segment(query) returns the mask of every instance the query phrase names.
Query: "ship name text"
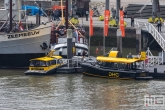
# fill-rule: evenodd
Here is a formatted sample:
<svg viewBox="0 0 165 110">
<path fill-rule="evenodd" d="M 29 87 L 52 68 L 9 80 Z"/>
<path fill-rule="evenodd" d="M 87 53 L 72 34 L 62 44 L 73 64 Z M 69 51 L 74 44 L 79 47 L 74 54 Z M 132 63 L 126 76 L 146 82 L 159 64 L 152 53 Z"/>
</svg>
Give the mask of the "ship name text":
<svg viewBox="0 0 165 110">
<path fill-rule="evenodd" d="M 17 34 L 7 35 L 8 37 L 8 39 L 15 38 L 23 37 L 35 35 L 39 34 L 40 31 L 38 30 L 39 31 L 34 31 L 23 33 Z"/>
</svg>

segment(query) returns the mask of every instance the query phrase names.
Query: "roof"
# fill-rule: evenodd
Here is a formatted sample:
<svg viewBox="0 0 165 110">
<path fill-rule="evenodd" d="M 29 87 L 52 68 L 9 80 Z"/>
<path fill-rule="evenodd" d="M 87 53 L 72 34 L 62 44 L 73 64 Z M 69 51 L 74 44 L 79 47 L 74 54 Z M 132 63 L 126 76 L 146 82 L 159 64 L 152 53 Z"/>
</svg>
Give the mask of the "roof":
<svg viewBox="0 0 165 110">
<path fill-rule="evenodd" d="M 61 59 L 63 57 L 59 56 L 51 56 L 52 58 Z"/>
<path fill-rule="evenodd" d="M 138 59 L 132 58 L 134 59 L 126 58 L 121 58 L 107 57 L 100 56 L 98 57 L 97 58 L 98 61 L 108 62 L 121 63 L 129 63 L 138 62 L 142 60 Z"/>
<path fill-rule="evenodd" d="M 59 56 L 55 56 L 47 57 L 48 56 L 44 57 L 36 58 L 30 60 L 30 61 L 35 60 L 46 61 L 50 61 L 56 59 L 61 59 L 63 57 Z"/>
<path fill-rule="evenodd" d="M 55 58 L 47 57 L 42 57 L 38 58 L 32 59 L 30 61 L 34 60 L 47 61 L 53 60 Z"/>
</svg>

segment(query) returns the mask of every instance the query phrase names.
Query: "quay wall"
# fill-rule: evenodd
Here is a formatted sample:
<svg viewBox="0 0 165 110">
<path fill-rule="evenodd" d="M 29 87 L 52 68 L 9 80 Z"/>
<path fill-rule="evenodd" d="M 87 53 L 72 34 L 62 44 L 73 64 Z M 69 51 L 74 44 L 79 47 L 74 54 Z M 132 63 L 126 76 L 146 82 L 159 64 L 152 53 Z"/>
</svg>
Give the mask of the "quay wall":
<svg viewBox="0 0 165 110">
<path fill-rule="evenodd" d="M 151 48 L 149 49 L 157 50 L 155 49 L 160 49 L 161 51 L 161 48 L 157 42 L 156 41 L 152 42 L 154 39 L 151 34 L 145 31 L 142 31 L 141 34 L 141 38 L 142 50 L 146 50 L 148 46 L 149 47 Z M 122 38 L 122 45 L 123 47 L 127 47 L 130 48 L 128 47 L 136 48 L 136 29 L 134 28 L 126 28 L 125 31 L 125 37 Z M 94 34 L 91 38 L 91 45 L 94 46 L 102 45 L 103 43 L 103 28 L 101 27 L 94 27 Z M 105 45 L 107 46 L 116 47 L 117 45 L 117 40 L 116 33 L 118 32 L 116 32 L 118 28 L 116 27 L 110 27 L 108 32 L 108 36 L 105 39 Z M 87 26 L 84 27 L 86 32 L 86 37 L 89 38 L 89 27 Z"/>
</svg>

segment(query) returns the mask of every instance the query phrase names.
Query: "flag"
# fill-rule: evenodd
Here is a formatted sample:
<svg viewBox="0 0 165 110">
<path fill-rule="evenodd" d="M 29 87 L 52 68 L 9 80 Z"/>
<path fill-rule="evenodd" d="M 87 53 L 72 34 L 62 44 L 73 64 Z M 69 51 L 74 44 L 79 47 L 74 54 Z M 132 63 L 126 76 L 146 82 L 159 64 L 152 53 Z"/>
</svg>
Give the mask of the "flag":
<svg viewBox="0 0 165 110">
<path fill-rule="evenodd" d="M 104 15 L 104 36 L 107 36 L 108 34 L 108 23 L 110 15 L 110 11 L 109 10 L 105 10 Z"/>
<path fill-rule="evenodd" d="M 124 20 L 124 14 L 123 10 L 120 10 L 120 29 L 122 33 L 122 37 L 125 37 L 125 33 Z"/>
<path fill-rule="evenodd" d="M 91 9 L 90 12 L 90 28 L 89 26 L 90 30 L 89 28 L 90 34 L 90 36 L 93 36 L 93 18 L 92 20 L 93 15 L 93 11 Z"/>
</svg>

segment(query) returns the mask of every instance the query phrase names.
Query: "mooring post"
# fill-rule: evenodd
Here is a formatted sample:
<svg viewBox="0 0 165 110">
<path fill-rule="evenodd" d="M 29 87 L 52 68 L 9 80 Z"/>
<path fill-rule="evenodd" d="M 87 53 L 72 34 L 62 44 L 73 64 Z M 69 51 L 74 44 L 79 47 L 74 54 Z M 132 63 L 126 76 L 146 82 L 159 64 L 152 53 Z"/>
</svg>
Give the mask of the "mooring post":
<svg viewBox="0 0 165 110">
<path fill-rule="evenodd" d="M 39 14 L 37 12 L 36 17 L 36 25 L 39 26 Z"/>
<path fill-rule="evenodd" d="M 152 3 L 152 17 L 155 21 L 156 16 L 157 18 L 158 5 L 157 0 L 153 0 Z"/>
<path fill-rule="evenodd" d="M 119 51 L 119 57 L 122 57 L 122 35 L 121 37 L 122 33 L 120 29 L 117 29 L 117 51 Z"/>
<path fill-rule="evenodd" d="M 142 29 L 138 28 L 136 30 L 136 53 L 139 54 L 137 53 L 141 52 L 141 30 Z"/>
<path fill-rule="evenodd" d="M 121 7 L 121 0 L 116 0 L 116 23 L 118 27 L 120 17 L 119 12 L 119 11 Z"/>
<path fill-rule="evenodd" d="M 69 61 L 68 60 L 69 65 L 68 63 L 69 67 L 72 67 L 72 60 L 71 60 L 73 56 L 73 50 L 72 52 L 73 48 L 72 37 L 72 29 L 67 29 L 67 58 Z"/>
<path fill-rule="evenodd" d="M 72 46 L 73 48 L 72 41 L 72 29 L 67 29 L 67 59 L 71 59 L 73 55 L 72 52 Z"/>
<path fill-rule="evenodd" d="M 76 54 L 76 49 L 75 45 L 76 39 L 74 37 L 72 40 L 72 55 L 75 56 Z"/>
</svg>

